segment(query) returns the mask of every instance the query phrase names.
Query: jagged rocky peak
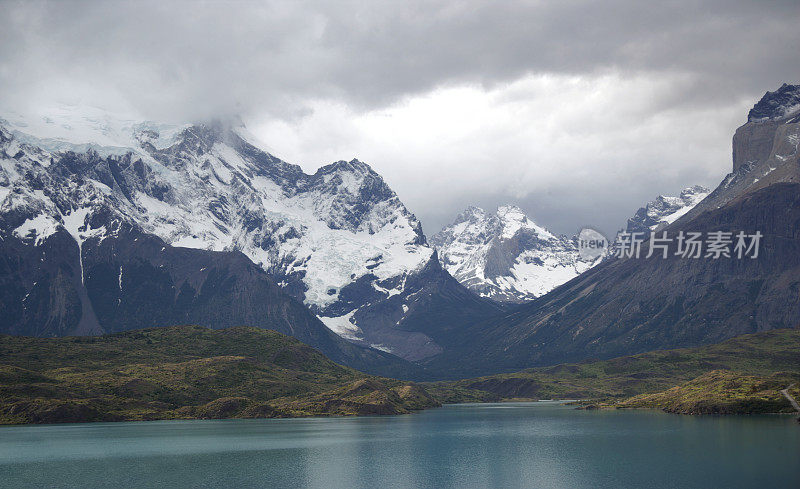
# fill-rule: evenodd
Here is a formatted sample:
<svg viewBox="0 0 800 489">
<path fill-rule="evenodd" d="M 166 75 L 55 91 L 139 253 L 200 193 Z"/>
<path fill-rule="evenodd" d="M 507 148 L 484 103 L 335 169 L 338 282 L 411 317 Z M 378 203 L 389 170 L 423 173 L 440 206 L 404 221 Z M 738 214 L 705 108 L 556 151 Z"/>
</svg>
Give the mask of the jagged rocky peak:
<svg viewBox="0 0 800 489">
<path fill-rule="evenodd" d="M 784 83 L 780 88 L 773 92 L 768 91 L 754 106 L 748 113 L 748 122 L 759 122 L 793 116 L 800 113 L 800 85 L 795 85 Z"/>
<path fill-rule="evenodd" d="M 435 235 L 431 241 L 437 249 L 442 266 L 461 283 L 480 295 L 502 302 L 520 302 L 540 296 L 581 273 L 596 263 L 581 262 L 575 242 L 563 236 L 557 236 L 533 221 L 517 206 L 508 205 L 499 207 L 493 214 L 476 207 L 470 207 L 458 215 L 454 222 Z"/>
<path fill-rule="evenodd" d="M 510 238 L 521 231 L 530 231 L 541 239 L 555 237 L 551 233 L 544 228 L 539 226 L 524 213 L 519 207 L 512 205 L 506 205 L 498 208 L 496 214 L 503 226 L 502 232 L 504 237 Z"/>
<path fill-rule="evenodd" d="M 440 248 L 445 244 L 460 237 L 462 241 L 469 241 L 475 243 L 481 242 L 486 243 L 499 236 L 510 238 L 520 231 L 528 231 L 543 237 L 554 237 L 551 233 L 531 220 L 519 207 L 512 205 L 505 205 L 500 207 L 493 213 L 488 213 L 482 208 L 471 206 L 466 209 L 457 216 L 452 224 L 448 226 L 431 238 L 432 243 Z"/>
<path fill-rule="evenodd" d="M 307 189 L 314 188 L 328 198 L 316 201 L 317 211 L 328 215 L 327 224 L 333 229 L 348 229 L 354 232 L 366 232 L 372 235 L 380 230 L 375 226 L 387 220 L 397 223 L 398 216 L 393 214 L 393 209 L 403 206 L 395 192 L 386 184 L 382 177 L 366 163 L 355 159 L 348 161 L 340 161 L 321 167 L 305 184 Z M 410 213 L 403 214 L 415 236 L 410 240 L 415 244 L 426 244 L 420 222 Z"/>
<path fill-rule="evenodd" d="M 638 210 L 634 216 L 628 219 L 626 231 L 630 233 L 636 232 L 647 233 L 672 223 L 688 212 L 709 194 L 712 190 L 700 185 L 695 185 L 686 188 L 681 191 L 679 196 L 667 196 L 661 195 Z"/>
<path fill-rule="evenodd" d="M 469 206 L 455 218 L 454 224 L 459 224 L 457 223 L 478 220 L 482 220 L 486 218 L 486 212 L 482 208 L 473 206 Z"/>
</svg>

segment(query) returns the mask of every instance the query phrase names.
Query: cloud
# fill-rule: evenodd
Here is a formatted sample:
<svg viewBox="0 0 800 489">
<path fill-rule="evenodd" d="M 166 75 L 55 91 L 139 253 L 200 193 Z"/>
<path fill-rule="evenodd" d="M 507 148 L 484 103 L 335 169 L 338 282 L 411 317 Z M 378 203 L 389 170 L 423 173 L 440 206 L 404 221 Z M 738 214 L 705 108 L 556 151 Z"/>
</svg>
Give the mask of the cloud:
<svg viewBox="0 0 800 489">
<path fill-rule="evenodd" d="M 270 150 L 312 171 L 323 163 L 351 156 L 370 162 L 415 213 L 422 217 L 427 232 L 435 232 L 469 204 L 492 207 L 511 202 L 521 205 L 536 219 L 559 232 L 574 233 L 578 226 L 592 224 L 611 234 L 637 207 L 660 193 L 676 192 L 692 183 L 715 185 L 730 168 L 730 141 L 732 130 L 746 114 L 746 104 L 734 104 L 724 110 L 708 107 L 650 110 L 649 101 L 667 96 L 685 80 L 649 75 L 628 78 L 610 74 L 601 76 L 529 76 L 489 90 L 477 85 L 437 89 L 422 96 L 411 97 L 383 109 L 358 113 L 343 103 L 317 102 L 310 114 L 297 121 L 267 120 L 250 126 L 264 141 L 271 141 Z"/>
<path fill-rule="evenodd" d="M 133 106 L 146 112 L 158 112 L 160 107 L 193 115 L 225 109 L 259 113 L 269 109 L 279 116 L 292 116 L 308 97 L 341 100 L 360 109 L 379 108 L 411 94 L 420 94 L 444 85 L 477 83 L 490 87 L 534 73 L 584 75 L 600 71 L 681 73 L 693 76 L 692 102 L 756 93 L 797 74 L 797 53 L 800 48 L 800 34 L 796 28 L 800 16 L 795 2 L 644 2 L 612 0 L 608 1 L 435 2 L 406 1 L 314 2 L 5 2 L 8 19 L 1 34 L 3 86 L 28 97 L 50 97 L 54 93 L 78 89 L 82 97 L 125 98 Z M 70 90 L 58 90 L 65 82 Z M 675 100 L 686 100 L 682 92 Z"/>
<path fill-rule="evenodd" d="M 177 122 L 238 113 L 251 123 L 279 156 L 313 167 L 333 160 L 357 156 L 376 166 L 432 232 L 459 208 L 474 203 L 489 205 L 515 200 L 549 226 L 570 228 L 591 220 L 620 221 L 645 200 L 696 182 L 714 183 L 728 167 L 730 134 L 749 104 L 784 81 L 800 81 L 800 12 L 795 1 L 722 1 L 639 2 L 632 0 L 587 1 L 447 2 L 416 1 L 266 2 L 21 2 L 5 0 L 5 26 L 0 32 L 0 86 L 3 106 L 25 113 L 60 102 L 98 106 L 146 118 Z"/>
</svg>

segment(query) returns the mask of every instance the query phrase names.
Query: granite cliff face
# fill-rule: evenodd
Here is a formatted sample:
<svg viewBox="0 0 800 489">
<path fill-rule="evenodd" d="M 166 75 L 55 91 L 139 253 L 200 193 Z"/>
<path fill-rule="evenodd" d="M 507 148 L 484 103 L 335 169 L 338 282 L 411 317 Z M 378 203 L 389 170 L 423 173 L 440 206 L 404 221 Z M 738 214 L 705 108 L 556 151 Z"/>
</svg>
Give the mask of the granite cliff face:
<svg viewBox="0 0 800 489">
<path fill-rule="evenodd" d="M 767 92 L 749 113 L 747 122 L 737 129 L 733 137 L 733 170 L 711 194 L 694 208 L 681 218 L 681 222 L 686 222 L 707 211 L 721 207 L 741 196 L 783 182 L 799 182 L 800 178 L 798 145 L 800 145 L 800 85 L 784 85 L 774 92 Z"/>
</svg>

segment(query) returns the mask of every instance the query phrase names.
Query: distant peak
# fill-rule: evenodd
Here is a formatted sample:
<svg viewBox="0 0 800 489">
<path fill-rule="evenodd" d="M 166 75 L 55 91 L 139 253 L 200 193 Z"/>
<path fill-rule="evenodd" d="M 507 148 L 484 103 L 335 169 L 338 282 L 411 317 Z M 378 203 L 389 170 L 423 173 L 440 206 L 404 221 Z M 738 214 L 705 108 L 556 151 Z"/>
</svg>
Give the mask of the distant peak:
<svg viewBox="0 0 800 489">
<path fill-rule="evenodd" d="M 768 91 L 754 106 L 748 113 L 748 122 L 762 122 L 766 120 L 780 119 L 788 116 L 800 111 L 800 85 L 793 85 L 785 83 L 775 91 Z"/>
<path fill-rule="evenodd" d="M 520 214 L 526 217 L 524 212 L 519 206 L 509 204 L 498 207 L 496 214 L 499 216 L 504 216 L 512 214 Z"/>
<path fill-rule="evenodd" d="M 371 166 L 357 159 L 353 159 L 349 161 L 340 160 L 320 168 L 317 173 L 322 175 L 336 173 L 344 172 L 360 174 L 362 175 L 373 174 L 377 175 L 371 167 Z"/>
<path fill-rule="evenodd" d="M 655 199 L 649 202 L 643 207 L 639 208 L 635 215 L 629 219 L 626 228 L 626 232 L 649 232 L 656 229 L 659 225 L 672 223 L 688 212 L 708 195 L 712 191 L 701 185 L 693 185 L 682 190 L 679 196 L 670 196 L 660 195 Z"/>
<path fill-rule="evenodd" d="M 470 222 L 481 221 L 485 220 L 486 216 L 485 212 L 482 208 L 475 206 L 468 206 L 465 210 L 458 214 L 452 225 L 455 225 L 464 222 Z"/>
<path fill-rule="evenodd" d="M 680 194 L 681 198 L 685 198 L 700 194 L 707 194 L 712 191 L 708 188 L 701 185 L 693 185 L 682 190 Z"/>
<path fill-rule="evenodd" d="M 498 208 L 495 214 L 499 220 L 508 226 L 509 224 L 515 227 L 523 226 L 522 227 L 535 229 L 540 232 L 545 230 L 539 227 L 519 206 L 509 204 L 498 207 Z"/>
</svg>

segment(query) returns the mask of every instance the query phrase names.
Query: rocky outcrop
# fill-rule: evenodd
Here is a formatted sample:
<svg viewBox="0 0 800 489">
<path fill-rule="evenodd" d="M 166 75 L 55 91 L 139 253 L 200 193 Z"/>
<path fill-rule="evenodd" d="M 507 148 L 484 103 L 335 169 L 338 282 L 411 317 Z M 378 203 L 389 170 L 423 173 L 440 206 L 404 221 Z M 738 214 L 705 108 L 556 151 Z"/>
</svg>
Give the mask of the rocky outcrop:
<svg viewBox="0 0 800 489">
<path fill-rule="evenodd" d="M 780 88 L 773 92 L 767 92 L 754 106 L 748 113 L 748 122 L 763 122 L 767 120 L 777 120 L 798 115 L 800 111 L 800 85 L 793 85 L 784 83 Z"/>
</svg>

